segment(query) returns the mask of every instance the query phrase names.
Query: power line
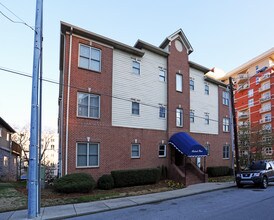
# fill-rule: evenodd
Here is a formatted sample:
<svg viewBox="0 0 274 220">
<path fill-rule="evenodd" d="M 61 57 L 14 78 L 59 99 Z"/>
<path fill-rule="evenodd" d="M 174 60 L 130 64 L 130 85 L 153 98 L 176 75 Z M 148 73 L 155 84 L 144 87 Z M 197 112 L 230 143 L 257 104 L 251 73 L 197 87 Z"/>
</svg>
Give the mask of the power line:
<svg viewBox="0 0 274 220">
<path fill-rule="evenodd" d="M 12 14 L 18 19 L 21 21 L 15 21 L 9 17 L 0 10 L 0 13 L 7 19 L 13 23 L 22 24 L 28 27 L 34 31 L 35 31 L 35 29 L 29 25 L 23 20 L 19 17 L 13 12 L 3 4 L 0 2 L 0 6 L 1 5 Z"/>
<path fill-rule="evenodd" d="M 86 88 L 83 88 L 71 85 L 70 86 L 66 84 L 57 82 L 51 79 L 49 79 L 43 78 L 42 81 L 57 85 L 61 85 L 67 87 L 78 90 L 86 90 Z M 14 70 L 0 66 L 0 70 L 25 77 L 32 78 L 32 77 L 30 74 L 21 72 L 16 70 Z M 103 93 L 100 92 L 100 95 L 125 101 L 132 102 L 132 100 L 130 99 L 120 97 L 109 94 Z M 159 105 L 155 105 L 147 103 L 141 102 L 139 102 L 141 105 L 155 108 L 159 109 Z M 219 120 L 218 120 L 210 118 L 206 120 L 208 120 L 214 122 L 219 122 Z M 205 119 L 205 117 L 199 116 L 194 114 L 195 119 L 196 118 Z M 176 113 L 176 109 L 175 111 L 173 110 L 166 109 L 167 112 L 171 112 Z M 187 116 L 190 116 L 190 113 L 185 112 L 184 114 Z"/>
</svg>

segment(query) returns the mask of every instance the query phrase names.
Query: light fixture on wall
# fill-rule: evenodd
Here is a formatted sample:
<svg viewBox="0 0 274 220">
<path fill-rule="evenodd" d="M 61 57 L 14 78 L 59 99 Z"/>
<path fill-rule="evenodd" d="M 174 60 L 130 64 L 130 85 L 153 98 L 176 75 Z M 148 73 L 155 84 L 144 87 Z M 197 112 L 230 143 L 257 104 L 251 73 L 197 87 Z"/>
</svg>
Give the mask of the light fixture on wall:
<svg viewBox="0 0 274 220">
<path fill-rule="evenodd" d="M 139 141 L 136 139 L 134 139 L 134 143 L 137 143 Z"/>
<path fill-rule="evenodd" d="M 91 88 L 89 86 L 88 88 L 88 92 L 90 93 L 91 92 Z"/>
<path fill-rule="evenodd" d="M 90 137 L 87 137 L 87 142 L 91 141 L 90 140 Z"/>
</svg>

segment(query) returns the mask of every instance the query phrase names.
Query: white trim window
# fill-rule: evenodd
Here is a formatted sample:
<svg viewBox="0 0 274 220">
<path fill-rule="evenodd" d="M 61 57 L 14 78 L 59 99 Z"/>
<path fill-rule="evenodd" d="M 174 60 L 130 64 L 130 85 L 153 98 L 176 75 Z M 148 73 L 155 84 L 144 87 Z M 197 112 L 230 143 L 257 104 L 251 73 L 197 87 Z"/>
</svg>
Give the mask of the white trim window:
<svg viewBox="0 0 274 220">
<path fill-rule="evenodd" d="M 85 167 L 99 167 L 99 143 L 77 143 L 77 152 L 76 165 L 78 168 Z"/>
<path fill-rule="evenodd" d="M 181 109 L 177 108 L 176 111 L 176 126 L 179 127 L 183 127 L 183 109 Z"/>
<path fill-rule="evenodd" d="M 194 110 L 190 110 L 190 123 L 194 123 L 195 121 Z"/>
<path fill-rule="evenodd" d="M 205 113 L 205 118 L 204 116 L 205 122 L 205 124 L 209 125 L 209 120 L 210 122 L 209 117 L 209 113 Z"/>
<path fill-rule="evenodd" d="M 166 71 L 163 69 L 159 69 L 159 80 L 162 82 L 166 82 Z"/>
<path fill-rule="evenodd" d="M 165 119 L 166 117 L 166 110 L 165 106 L 160 106 L 159 109 L 159 117 Z"/>
<path fill-rule="evenodd" d="M 166 145 L 164 144 L 160 144 L 159 147 L 159 157 L 166 157 Z"/>
<path fill-rule="evenodd" d="M 273 150 L 272 147 L 267 147 L 263 150 L 265 150 L 265 155 L 272 155 L 273 154 Z"/>
<path fill-rule="evenodd" d="M 207 84 L 205 84 L 205 89 L 204 87 L 205 91 L 205 95 L 209 95 L 209 85 Z"/>
<path fill-rule="evenodd" d="M 222 102 L 223 104 L 228 106 L 229 104 L 229 93 L 227 91 L 223 91 L 222 96 Z"/>
<path fill-rule="evenodd" d="M 84 93 L 80 93 L 79 91 L 78 96 L 78 103 L 77 116 L 81 117 L 92 118 L 96 118 L 96 119 L 100 118 L 100 97 L 99 95 Z"/>
<path fill-rule="evenodd" d="M 132 115 L 140 115 L 140 103 L 136 102 L 132 102 Z"/>
<path fill-rule="evenodd" d="M 132 70 L 134 74 L 139 75 L 140 75 L 140 62 L 139 62 L 135 60 L 133 60 L 132 63 Z"/>
<path fill-rule="evenodd" d="M 183 88 L 183 76 L 182 75 L 177 73 L 176 76 L 176 91 L 180 92 L 184 91 L 182 90 Z"/>
<path fill-rule="evenodd" d="M 230 119 L 226 117 L 224 118 L 223 119 L 223 132 L 229 132 L 230 130 Z"/>
<path fill-rule="evenodd" d="M 4 156 L 3 159 L 3 165 L 4 167 L 8 167 L 9 159 L 7 156 Z"/>
<path fill-rule="evenodd" d="M 191 77 L 189 82 L 190 90 L 194 91 L 195 85 L 193 77 L 192 79 Z"/>
<path fill-rule="evenodd" d="M 252 89 L 248 90 L 248 98 L 251 97 L 253 97 L 254 93 L 254 91 L 255 90 Z"/>
<path fill-rule="evenodd" d="M 131 158 L 140 158 L 140 144 L 132 144 L 131 147 Z"/>
<path fill-rule="evenodd" d="M 93 47 L 81 44 L 79 46 L 79 67 L 86 69 L 93 70 L 91 71 L 101 72 L 101 50 Z"/>
<path fill-rule="evenodd" d="M 223 144 L 223 159 L 229 159 L 230 151 L 229 153 L 229 148 L 230 148 L 229 144 L 225 144 L 224 146 Z"/>
<path fill-rule="evenodd" d="M 254 106 L 254 99 L 249 99 L 248 102 L 248 107 L 250 107 Z"/>
<path fill-rule="evenodd" d="M 0 137 L 2 137 L 2 128 L 0 128 Z"/>
</svg>

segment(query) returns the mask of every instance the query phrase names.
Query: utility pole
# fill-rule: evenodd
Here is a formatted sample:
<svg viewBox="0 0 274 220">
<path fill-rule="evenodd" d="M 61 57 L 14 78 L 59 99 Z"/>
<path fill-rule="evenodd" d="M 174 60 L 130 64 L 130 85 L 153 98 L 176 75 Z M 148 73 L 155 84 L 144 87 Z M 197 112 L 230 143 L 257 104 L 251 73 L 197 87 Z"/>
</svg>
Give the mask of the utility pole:
<svg viewBox="0 0 274 220">
<path fill-rule="evenodd" d="M 236 122 L 236 118 L 234 102 L 233 85 L 232 79 L 233 78 L 229 77 L 230 94 L 231 105 L 231 109 L 233 121 L 233 127 L 234 139 L 235 153 L 236 167 L 236 171 L 238 172 L 240 171 L 239 160 L 239 156 L 238 141 L 237 126 Z"/>
<path fill-rule="evenodd" d="M 36 11 L 35 22 L 34 45 L 33 63 L 32 86 L 31 110 L 30 137 L 30 151 L 29 162 L 28 185 L 28 218 L 34 218 L 38 216 L 38 173 L 38 162 L 39 158 L 38 151 L 38 135 L 39 131 L 38 126 L 39 116 L 40 118 L 39 111 L 39 99 L 38 95 L 39 91 L 38 86 L 39 88 L 39 71 L 40 63 L 39 63 L 41 55 L 41 37 L 42 31 L 41 27 L 42 17 L 42 0 L 36 0 Z"/>
</svg>

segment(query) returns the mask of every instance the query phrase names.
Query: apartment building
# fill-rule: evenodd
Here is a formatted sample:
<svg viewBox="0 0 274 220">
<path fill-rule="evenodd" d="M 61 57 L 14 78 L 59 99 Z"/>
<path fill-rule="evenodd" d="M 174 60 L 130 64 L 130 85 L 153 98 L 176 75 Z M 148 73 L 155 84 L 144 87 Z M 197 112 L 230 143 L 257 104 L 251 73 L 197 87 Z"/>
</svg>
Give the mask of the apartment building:
<svg viewBox="0 0 274 220">
<path fill-rule="evenodd" d="M 193 128 L 193 138 L 191 133 L 190 112 L 191 108 L 190 73 L 190 65 L 193 70 L 201 68 L 198 64 L 191 64 L 189 60 L 189 54 L 194 50 L 181 29 L 166 38 L 159 47 L 150 44 L 139 39 L 133 47 L 61 21 L 60 56 L 59 124 L 59 141 L 62 151 L 62 175 L 77 172 L 88 172 L 97 180 L 103 174 L 109 173 L 113 170 L 147 168 L 162 166 L 166 166 L 171 177 L 181 176 L 180 180 L 186 182 L 186 172 L 182 172 L 181 167 L 190 167 L 188 174 L 196 173 L 201 176 L 207 165 L 223 165 L 222 144 L 213 144 L 213 140 L 217 137 L 222 125 L 219 117 L 225 112 L 228 116 L 228 107 L 222 105 L 222 91 L 225 85 L 217 81 L 203 78 L 206 68 L 202 67 L 200 79 L 205 81 L 212 87 L 211 96 L 215 103 L 207 111 L 207 115 L 198 115 L 201 105 L 197 106 L 193 105 L 197 111 L 197 122 L 192 124 Z M 213 117 L 217 124 L 212 123 L 208 125 L 200 124 L 200 130 L 195 130 L 195 126 L 199 126 L 198 116 L 210 121 Z M 207 152 L 203 145 L 211 143 L 212 152 L 206 164 Z M 230 157 L 226 150 L 225 164 L 230 164 Z M 229 145 L 230 138 L 222 140 Z M 203 102 L 206 106 L 211 104 Z M 221 150 L 215 151 L 215 147 Z"/>
<path fill-rule="evenodd" d="M 228 80 L 228 77 L 232 77 L 235 82 L 235 107 L 237 114 L 238 135 L 240 154 L 243 160 L 243 165 L 253 160 L 260 159 L 274 159 L 273 150 L 273 126 L 274 104 L 273 100 L 274 92 L 274 79 L 273 75 L 274 69 L 274 48 L 271 49 L 246 62 L 228 73 L 227 74 L 224 79 Z"/>
</svg>

